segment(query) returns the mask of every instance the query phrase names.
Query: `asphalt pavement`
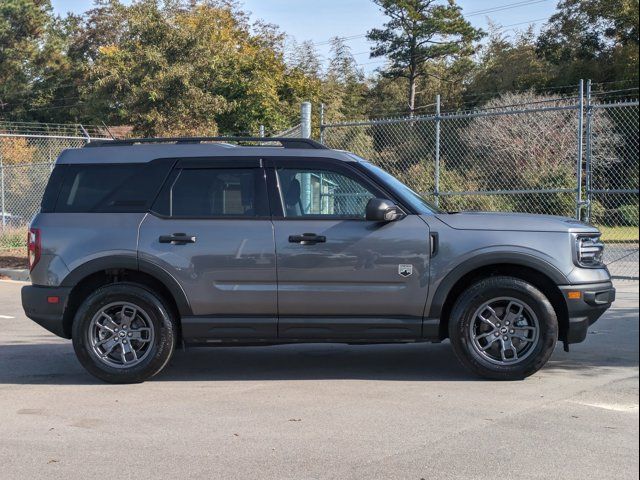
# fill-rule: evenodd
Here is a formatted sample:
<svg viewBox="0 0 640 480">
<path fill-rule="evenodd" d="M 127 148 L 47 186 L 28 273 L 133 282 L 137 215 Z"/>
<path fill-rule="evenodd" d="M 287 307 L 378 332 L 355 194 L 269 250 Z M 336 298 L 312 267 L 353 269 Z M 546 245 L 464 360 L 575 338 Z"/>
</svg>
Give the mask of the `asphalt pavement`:
<svg viewBox="0 0 640 480">
<path fill-rule="evenodd" d="M 55 337 L 27 319 L 20 308 L 19 283 L 0 281 L 0 477 L 4 480 L 40 478 L 71 479 L 109 478 L 128 479 L 418 479 L 638 479 L 638 283 L 619 283 L 616 306 L 591 328 L 586 342 L 565 353 L 559 344 L 548 366 L 525 381 L 497 382 L 476 379 L 458 364 L 448 343 L 436 344 L 364 346 L 325 345 L 192 349 L 178 352 L 167 369 L 151 381 L 138 385 L 105 385 L 87 374 L 76 360 L 70 342 Z"/>
</svg>

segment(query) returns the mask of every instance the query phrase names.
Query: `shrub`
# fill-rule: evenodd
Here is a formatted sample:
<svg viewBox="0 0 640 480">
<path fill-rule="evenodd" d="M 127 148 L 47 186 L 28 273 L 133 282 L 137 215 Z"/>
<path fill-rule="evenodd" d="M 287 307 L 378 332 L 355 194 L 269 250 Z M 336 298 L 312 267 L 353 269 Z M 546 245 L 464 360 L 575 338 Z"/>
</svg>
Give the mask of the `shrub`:
<svg viewBox="0 0 640 480">
<path fill-rule="evenodd" d="M 638 227 L 640 218 L 638 204 L 633 205 L 626 205 L 622 206 L 617 209 L 618 216 L 622 225 L 629 226 L 634 226 Z"/>
<path fill-rule="evenodd" d="M 26 247 L 26 239 L 27 235 L 26 228 L 9 227 L 5 226 L 4 228 L 0 227 L 0 249 L 7 250 L 5 249 L 10 249 Z"/>
</svg>

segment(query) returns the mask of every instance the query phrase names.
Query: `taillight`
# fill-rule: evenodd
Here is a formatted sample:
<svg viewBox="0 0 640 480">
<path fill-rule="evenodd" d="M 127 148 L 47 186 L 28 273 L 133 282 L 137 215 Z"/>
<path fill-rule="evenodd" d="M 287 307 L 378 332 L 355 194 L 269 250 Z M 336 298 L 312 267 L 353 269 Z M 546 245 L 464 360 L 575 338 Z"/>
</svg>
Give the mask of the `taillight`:
<svg viewBox="0 0 640 480">
<path fill-rule="evenodd" d="M 41 240 L 40 229 L 36 228 L 30 228 L 28 234 L 28 255 L 29 269 L 31 272 L 40 259 L 41 255 Z"/>
</svg>

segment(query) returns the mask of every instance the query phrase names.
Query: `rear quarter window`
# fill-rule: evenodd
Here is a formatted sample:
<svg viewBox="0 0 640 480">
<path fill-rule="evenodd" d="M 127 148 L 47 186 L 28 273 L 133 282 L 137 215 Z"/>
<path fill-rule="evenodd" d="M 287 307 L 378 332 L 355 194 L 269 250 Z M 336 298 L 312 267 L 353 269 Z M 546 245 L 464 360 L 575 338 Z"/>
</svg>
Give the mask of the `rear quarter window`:
<svg viewBox="0 0 640 480">
<path fill-rule="evenodd" d="M 41 212 L 46 213 L 55 211 L 55 207 L 62 183 L 64 179 L 64 175 L 66 172 L 65 166 L 61 165 L 57 165 L 52 171 L 43 195 L 41 203 Z"/>
<path fill-rule="evenodd" d="M 79 165 L 67 166 L 55 207 L 55 212 L 147 212 L 173 163 L 169 161 L 156 161 L 145 164 L 119 164 Z"/>
</svg>

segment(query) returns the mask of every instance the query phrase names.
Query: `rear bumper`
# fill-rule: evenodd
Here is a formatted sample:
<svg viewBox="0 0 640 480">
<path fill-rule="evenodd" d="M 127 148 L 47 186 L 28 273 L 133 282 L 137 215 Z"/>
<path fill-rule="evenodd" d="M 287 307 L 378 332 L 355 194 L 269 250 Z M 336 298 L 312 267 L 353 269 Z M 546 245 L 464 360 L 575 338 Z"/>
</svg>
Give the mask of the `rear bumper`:
<svg viewBox="0 0 640 480">
<path fill-rule="evenodd" d="M 21 292 L 23 308 L 27 317 L 57 336 L 64 338 L 71 338 L 70 332 L 65 332 L 64 323 L 64 313 L 71 288 L 63 287 L 47 287 L 30 285 L 22 288 Z"/>
<path fill-rule="evenodd" d="M 616 291 L 611 282 L 604 282 L 595 284 L 575 285 L 559 286 L 562 292 L 566 302 L 569 316 L 568 328 L 565 334 L 567 343 L 579 343 L 585 340 L 589 326 L 596 322 L 615 300 Z"/>
</svg>

